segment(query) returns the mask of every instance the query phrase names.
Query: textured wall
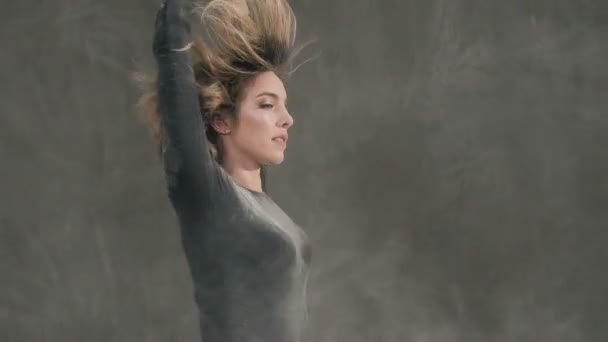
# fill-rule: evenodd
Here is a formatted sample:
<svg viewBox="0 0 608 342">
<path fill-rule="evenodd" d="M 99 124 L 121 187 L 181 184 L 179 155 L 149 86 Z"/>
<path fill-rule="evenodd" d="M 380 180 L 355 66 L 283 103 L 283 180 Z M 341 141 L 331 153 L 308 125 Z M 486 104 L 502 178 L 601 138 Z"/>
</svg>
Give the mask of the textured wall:
<svg viewBox="0 0 608 342">
<path fill-rule="evenodd" d="M 608 278 L 604 265 L 608 257 L 608 133 L 608 67 L 608 3 L 600 0 L 455 0 L 333 1 L 293 1 L 301 39 L 317 38 L 317 44 L 303 56 L 322 55 L 302 67 L 289 86 L 290 103 L 295 119 L 286 163 L 270 170 L 269 189 L 275 200 L 307 230 L 314 243 L 314 267 L 310 287 L 310 342 L 378 342 L 599 341 L 607 337 Z M 157 1 L 53 0 L 35 4 L 30 0 L 4 4 L 1 15 L 0 167 L 3 195 L 0 205 L 0 334 L 2 341 L 193 341 L 198 339 L 197 314 L 174 215 L 164 194 L 164 179 L 145 130 L 132 114 L 136 93 L 126 74 L 136 66 L 152 66 L 150 30 Z"/>
</svg>

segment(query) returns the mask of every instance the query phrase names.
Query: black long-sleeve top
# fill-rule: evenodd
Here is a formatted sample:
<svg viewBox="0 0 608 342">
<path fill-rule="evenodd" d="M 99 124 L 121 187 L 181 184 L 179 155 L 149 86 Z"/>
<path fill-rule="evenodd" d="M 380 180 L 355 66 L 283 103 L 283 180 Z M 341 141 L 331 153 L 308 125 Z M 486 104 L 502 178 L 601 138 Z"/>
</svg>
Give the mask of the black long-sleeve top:
<svg viewBox="0 0 608 342">
<path fill-rule="evenodd" d="M 194 283 L 194 295 L 200 314 L 201 335 L 204 342 L 299 342 L 306 320 L 306 287 L 310 257 L 310 245 L 305 234 L 275 203 L 268 194 L 250 190 L 237 184 L 210 155 L 195 88 L 190 52 L 173 50 L 188 43 L 189 28 L 175 0 L 168 0 L 157 13 L 154 49 L 159 79 L 159 107 L 165 136 L 163 159 L 169 198 L 175 210 L 181 230 L 182 243 Z"/>
</svg>

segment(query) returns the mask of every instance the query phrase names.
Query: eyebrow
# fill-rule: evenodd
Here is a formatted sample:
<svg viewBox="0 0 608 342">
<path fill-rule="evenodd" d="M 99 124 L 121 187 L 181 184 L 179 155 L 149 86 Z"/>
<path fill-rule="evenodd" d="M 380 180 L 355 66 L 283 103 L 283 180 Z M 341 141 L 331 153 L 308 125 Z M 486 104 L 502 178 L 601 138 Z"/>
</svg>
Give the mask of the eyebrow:
<svg viewBox="0 0 608 342">
<path fill-rule="evenodd" d="M 279 97 L 277 94 L 270 92 L 263 92 L 257 95 L 256 94 L 256 98 L 264 96 L 270 96 L 276 99 L 280 98 Z M 285 104 L 287 104 L 287 98 L 285 98 Z"/>
</svg>

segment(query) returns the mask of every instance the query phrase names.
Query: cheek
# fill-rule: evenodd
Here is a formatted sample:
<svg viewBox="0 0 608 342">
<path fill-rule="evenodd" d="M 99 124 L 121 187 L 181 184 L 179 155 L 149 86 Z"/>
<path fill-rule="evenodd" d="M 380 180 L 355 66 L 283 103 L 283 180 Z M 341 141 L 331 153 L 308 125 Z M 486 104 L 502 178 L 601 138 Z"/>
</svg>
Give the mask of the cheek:
<svg viewBox="0 0 608 342">
<path fill-rule="evenodd" d="M 273 123 L 271 113 L 262 111 L 251 111 L 247 113 L 242 113 L 239 119 L 239 133 L 244 143 L 251 144 L 250 148 L 255 148 L 259 146 L 267 146 L 271 141 L 273 130 Z"/>
<path fill-rule="evenodd" d="M 282 162 L 284 152 L 281 147 L 272 141 L 272 137 L 277 131 L 275 127 L 276 119 L 271 111 L 252 111 L 247 113 L 242 113 L 239 119 L 237 144 L 239 149 L 243 152 L 256 160 L 261 164 L 265 164 L 270 165 Z"/>
</svg>

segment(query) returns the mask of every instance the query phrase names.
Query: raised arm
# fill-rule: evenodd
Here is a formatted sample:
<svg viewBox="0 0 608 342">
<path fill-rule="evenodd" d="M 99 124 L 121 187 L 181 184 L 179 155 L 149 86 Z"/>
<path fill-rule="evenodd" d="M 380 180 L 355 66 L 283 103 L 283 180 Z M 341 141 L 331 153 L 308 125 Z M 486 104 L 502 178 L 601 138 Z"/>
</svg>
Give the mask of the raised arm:
<svg viewBox="0 0 608 342">
<path fill-rule="evenodd" d="M 163 158 L 169 196 L 176 206 L 199 205 L 200 201 L 213 196 L 218 187 L 218 168 L 210 155 L 194 81 L 191 56 L 188 48 L 192 41 L 190 33 L 190 25 L 186 16 L 185 0 L 164 0 L 156 16 L 153 50 L 158 69 L 158 103 L 164 135 Z"/>
</svg>

